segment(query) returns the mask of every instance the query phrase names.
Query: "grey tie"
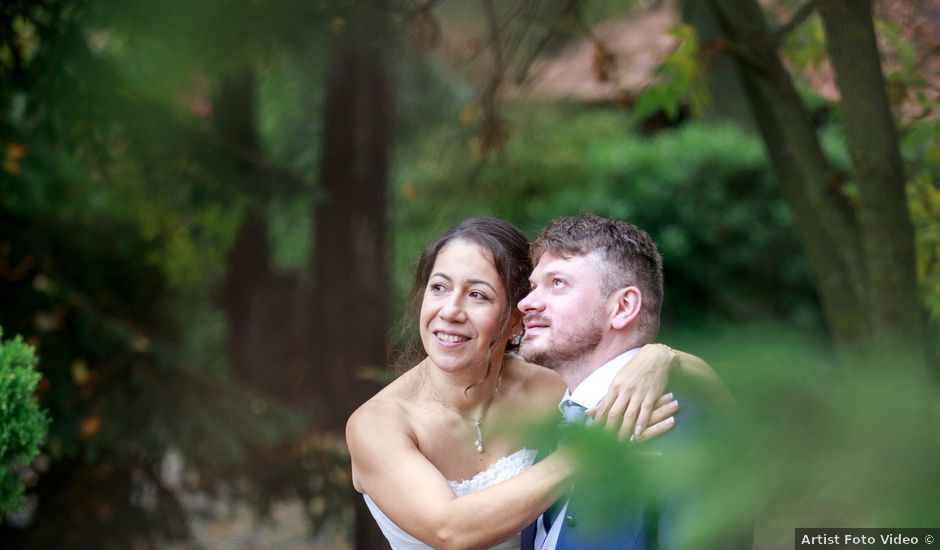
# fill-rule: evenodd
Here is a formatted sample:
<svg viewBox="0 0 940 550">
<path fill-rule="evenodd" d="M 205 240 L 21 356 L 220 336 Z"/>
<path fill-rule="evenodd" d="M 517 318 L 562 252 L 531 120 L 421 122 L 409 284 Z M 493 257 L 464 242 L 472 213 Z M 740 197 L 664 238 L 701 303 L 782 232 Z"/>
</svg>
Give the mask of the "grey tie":
<svg viewBox="0 0 940 550">
<path fill-rule="evenodd" d="M 561 443 L 564 440 L 566 431 L 576 426 L 590 426 L 593 420 L 593 418 L 585 414 L 587 409 L 582 405 L 567 398 L 558 405 L 563 418 L 559 428 L 559 439 Z M 550 529 L 552 524 L 556 519 L 561 509 L 567 501 L 567 498 L 562 498 L 557 501 L 544 513 L 543 518 L 544 525 L 546 530 Z"/>
<path fill-rule="evenodd" d="M 563 425 L 575 425 L 590 426 L 593 419 L 585 414 L 586 407 L 569 399 L 565 399 L 559 406 L 563 417 Z"/>
</svg>

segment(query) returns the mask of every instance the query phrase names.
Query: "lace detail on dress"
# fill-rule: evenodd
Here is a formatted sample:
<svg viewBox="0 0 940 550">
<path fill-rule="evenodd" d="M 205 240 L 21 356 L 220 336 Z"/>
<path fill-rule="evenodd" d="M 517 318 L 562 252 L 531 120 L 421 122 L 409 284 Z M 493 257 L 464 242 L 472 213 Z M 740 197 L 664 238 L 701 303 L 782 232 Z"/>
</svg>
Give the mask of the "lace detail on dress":
<svg viewBox="0 0 940 550">
<path fill-rule="evenodd" d="M 497 484 L 523 472 L 533 464 L 536 456 L 536 451 L 523 448 L 515 453 L 501 458 L 484 471 L 477 474 L 469 480 L 461 481 L 448 481 L 458 497 Z M 366 503 L 393 550 L 432 550 L 431 548 L 393 523 L 367 494 L 363 494 Z M 490 550 L 520 550 L 521 538 L 518 534 L 495 546 Z"/>
<path fill-rule="evenodd" d="M 457 496 L 461 496 L 484 489 L 509 479 L 523 472 L 533 465 L 537 454 L 536 450 L 523 448 L 512 454 L 501 458 L 484 471 L 480 472 L 468 480 L 458 481 L 448 481 Z"/>
</svg>

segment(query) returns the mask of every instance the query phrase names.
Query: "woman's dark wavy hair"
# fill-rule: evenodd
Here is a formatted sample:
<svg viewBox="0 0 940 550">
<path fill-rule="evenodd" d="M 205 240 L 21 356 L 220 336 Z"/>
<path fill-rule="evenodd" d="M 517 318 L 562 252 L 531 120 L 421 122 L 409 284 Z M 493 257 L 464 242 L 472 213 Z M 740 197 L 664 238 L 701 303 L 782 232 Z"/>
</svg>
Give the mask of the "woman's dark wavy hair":
<svg viewBox="0 0 940 550">
<path fill-rule="evenodd" d="M 500 317 L 500 334 L 509 323 L 512 312 L 529 291 L 529 276 L 532 270 L 532 264 L 529 255 L 529 240 L 523 232 L 512 224 L 494 217 L 481 216 L 468 219 L 452 227 L 425 250 L 419 259 L 409 300 L 409 304 L 400 330 L 412 341 L 399 356 L 396 365 L 400 372 L 412 366 L 424 355 L 419 342 L 414 341 L 413 335 L 417 327 L 423 295 L 438 255 L 448 244 L 460 240 L 475 244 L 489 252 L 507 297 L 506 305 Z M 510 342 L 506 351 L 513 351 L 518 347 Z M 495 340 L 490 347 L 497 345 Z"/>
</svg>

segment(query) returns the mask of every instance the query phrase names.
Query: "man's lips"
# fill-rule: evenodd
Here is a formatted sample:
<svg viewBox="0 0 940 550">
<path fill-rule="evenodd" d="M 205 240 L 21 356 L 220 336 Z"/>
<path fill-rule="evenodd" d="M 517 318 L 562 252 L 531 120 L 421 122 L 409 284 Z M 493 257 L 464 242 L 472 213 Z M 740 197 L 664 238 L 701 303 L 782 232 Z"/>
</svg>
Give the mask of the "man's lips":
<svg viewBox="0 0 940 550">
<path fill-rule="evenodd" d="M 541 318 L 528 318 L 524 320 L 525 331 L 530 331 L 537 330 L 549 327 L 550 323 L 546 320 Z"/>
</svg>

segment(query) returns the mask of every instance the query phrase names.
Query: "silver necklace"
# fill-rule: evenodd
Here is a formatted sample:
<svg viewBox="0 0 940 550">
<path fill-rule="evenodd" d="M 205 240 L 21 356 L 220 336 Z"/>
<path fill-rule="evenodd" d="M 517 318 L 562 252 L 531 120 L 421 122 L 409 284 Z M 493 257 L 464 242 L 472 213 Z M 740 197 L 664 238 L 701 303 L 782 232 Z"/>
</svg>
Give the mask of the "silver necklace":
<svg viewBox="0 0 940 550">
<path fill-rule="evenodd" d="M 475 442 L 476 451 L 482 454 L 484 451 L 484 442 L 481 425 L 500 388 L 502 380 L 502 365 L 499 372 L 497 383 L 493 393 L 486 402 L 478 419 L 474 419 L 470 417 L 466 416 L 457 409 L 446 402 L 436 394 L 427 380 L 423 370 L 419 370 L 422 384 L 427 390 L 432 398 L 441 405 L 471 423 L 475 427 L 477 438 Z M 429 368 L 427 365 L 427 360 L 425 360 L 425 368 Z"/>
</svg>

